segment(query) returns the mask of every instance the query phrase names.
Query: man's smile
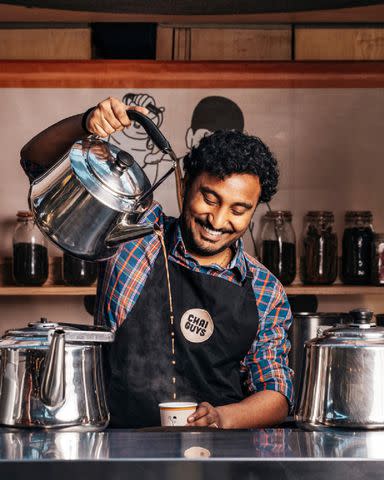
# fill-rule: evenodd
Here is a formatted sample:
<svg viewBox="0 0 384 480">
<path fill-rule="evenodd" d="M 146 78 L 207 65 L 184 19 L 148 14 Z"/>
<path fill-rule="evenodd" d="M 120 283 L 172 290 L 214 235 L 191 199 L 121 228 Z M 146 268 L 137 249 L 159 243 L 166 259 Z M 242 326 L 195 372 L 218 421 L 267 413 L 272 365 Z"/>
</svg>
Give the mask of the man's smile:
<svg viewBox="0 0 384 480">
<path fill-rule="evenodd" d="M 219 241 L 223 236 L 224 235 L 228 233 L 233 233 L 230 231 L 222 229 L 218 230 L 213 228 L 208 222 L 204 222 L 203 220 L 199 219 L 195 219 L 196 224 L 201 227 L 200 230 L 200 236 L 205 240 L 213 243 L 214 242 Z"/>
</svg>

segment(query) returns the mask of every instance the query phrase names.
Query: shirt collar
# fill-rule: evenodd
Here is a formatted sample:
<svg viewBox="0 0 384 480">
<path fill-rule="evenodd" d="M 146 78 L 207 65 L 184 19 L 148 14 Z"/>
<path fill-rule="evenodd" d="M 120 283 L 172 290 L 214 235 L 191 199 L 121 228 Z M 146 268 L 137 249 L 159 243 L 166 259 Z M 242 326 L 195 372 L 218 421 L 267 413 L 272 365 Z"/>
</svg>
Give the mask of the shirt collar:
<svg viewBox="0 0 384 480">
<path fill-rule="evenodd" d="M 201 267 L 191 254 L 187 251 L 182 237 L 180 223 L 180 219 L 178 219 L 173 230 L 170 243 L 171 247 L 171 255 L 177 259 L 188 265 L 193 265 Z M 241 281 L 244 281 L 246 277 L 247 271 L 246 261 L 244 253 L 244 246 L 243 241 L 240 237 L 237 241 L 234 247 L 235 251 L 235 254 L 227 268 L 225 269 L 217 265 L 214 265 L 209 267 L 220 271 L 227 270 L 231 271 L 238 276 Z"/>
</svg>

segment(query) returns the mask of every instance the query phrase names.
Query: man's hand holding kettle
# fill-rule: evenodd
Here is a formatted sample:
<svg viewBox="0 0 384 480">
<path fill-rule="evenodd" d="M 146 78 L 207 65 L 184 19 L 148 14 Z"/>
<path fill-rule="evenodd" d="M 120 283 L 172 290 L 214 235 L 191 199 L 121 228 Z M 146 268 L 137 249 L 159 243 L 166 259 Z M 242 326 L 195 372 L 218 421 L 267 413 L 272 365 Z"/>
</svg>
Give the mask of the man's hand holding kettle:
<svg viewBox="0 0 384 480">
<path fill-rule="evenodd" d="M 115 132 L 119 132 L 130 126 L 131 122 L 127 114 L 127 110 L 135 110 L 143 114 L 147 115 L 148 111 L 145 107 L 135 106 L 127 106 L 126 104 L 114 97 L 109 97 L 101 102 L 95 107 L 89 111 L 84 123 L 87 130 L 91 133 L 99 136 L 103 138 L 107 137 Z"/>
</svg>

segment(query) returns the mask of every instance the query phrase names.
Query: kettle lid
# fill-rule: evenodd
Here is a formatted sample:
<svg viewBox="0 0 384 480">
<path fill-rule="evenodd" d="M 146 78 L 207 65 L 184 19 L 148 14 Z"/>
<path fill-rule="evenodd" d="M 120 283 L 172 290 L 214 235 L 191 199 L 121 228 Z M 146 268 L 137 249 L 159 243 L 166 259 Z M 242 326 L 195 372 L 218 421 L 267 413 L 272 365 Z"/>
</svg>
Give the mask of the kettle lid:
<svg viewBox="0 0 384 480">
<path fill-rule="evenodd" d="M 56 329 L 64 330 L 66 343 L 73 343 L 77 344 L 86 343 L 109 343 L 114 341 L 114 333 L 106 328 L 99 326 L 94 326 L 78 324 L 58 323 L 48 322 L 47 318 L 43 317 L 39 322 L 31 322 L 24 328 L 7 330 L 4 335 L 0 340 L 0 348 L 34 348 L 45 347 L 49 345 L 53 334 Z"/>
<path fill-rule="evenodd" d="M 150 182 L 143 170 L 137 163 L 129 153 L 110 143 L 94 137 L 90 137 L 85 139 L 80 140 L 73 145 L 69 153 L 69 157 L 73 171 L 77 177 L 88 191 L 112 209 L 120 211 L 131 211 L 132 207 L 140 196 L 151 188 Z"/>
</svg>

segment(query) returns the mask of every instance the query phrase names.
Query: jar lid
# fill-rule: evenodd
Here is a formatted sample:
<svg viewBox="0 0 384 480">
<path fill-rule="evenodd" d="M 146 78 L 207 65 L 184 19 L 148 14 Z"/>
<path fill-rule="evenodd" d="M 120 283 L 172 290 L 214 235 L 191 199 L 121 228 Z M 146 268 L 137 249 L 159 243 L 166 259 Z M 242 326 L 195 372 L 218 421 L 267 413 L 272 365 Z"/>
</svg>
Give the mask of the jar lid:
<svg viewBox="0 0 384 480">
<path fill-rule="evenodd" d="M 345 221 L 347 222 L 354 221 L 362 221 L 371 223 L 373 219 L 373 216 L 371 211 L 346 211 L 345 216 Z"/>
<path fill-rule="evenodd" d="M 332 211 L 326 211 L 321 210 L 317 211 L 308 211 L 306 218 L 309 220 L 322 220 L 332 222 L 334 221 L 334 215 Z"/>
<path fill-rule="evenodd" d="M 114 333 L 104 327 L 76 324 L 48 322 L 47 318 L 41 318 L 40 322 L 35 322 L 29 323 L 27 327 L 19 329 L 11 329 L 6 331 L 4 335 L 0 340 L 0 348 L 43 348 L 49 346 L 53 334 L 56 329 L 64 330 L 66 343 L 76 344 L 91 343 L 111 343 L 114 339 Z"/>
<path fill-rule="evenodd" d="M 33 218 L 33 215 L 31 211 L 19 210 L 16 215 L 19 218 Z"/>
<path fill-rule="evenodd" d="M 271 210 L 266 213 L 264 217 L 266 218 L 264 219 L 282 219 L 286 221 L 291 221 L 292 219 L 292 215 L 291 211 L 285 210 Z"/>
</svg>

